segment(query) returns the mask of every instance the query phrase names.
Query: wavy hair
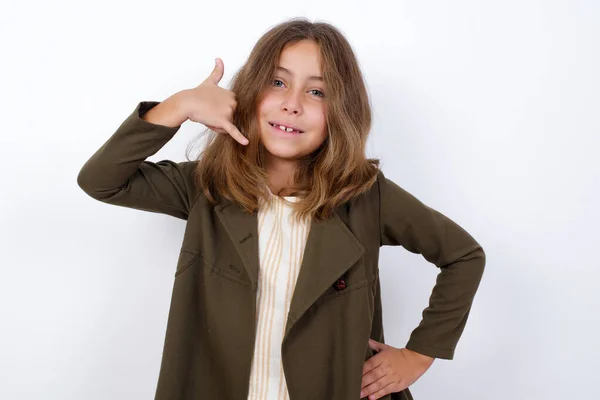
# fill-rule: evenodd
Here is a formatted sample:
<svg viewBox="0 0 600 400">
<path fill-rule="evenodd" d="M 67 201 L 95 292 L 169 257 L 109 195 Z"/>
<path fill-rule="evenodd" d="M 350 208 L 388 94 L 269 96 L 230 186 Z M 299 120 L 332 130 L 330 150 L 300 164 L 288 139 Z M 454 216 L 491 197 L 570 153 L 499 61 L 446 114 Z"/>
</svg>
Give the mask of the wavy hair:
<svg viewBox="0 0 600 400">
<path fill-rule="evenodd" d="M 272 27 L 257 41 L 246 62 L 234 76 L 229 89 L 235 93 L 237 103 L 232 122 L 250 141 L 245 147 L 227 135 L 208 130 L 206 146 L 197 159 L 196 179 L 210 203 L 218 204 L 224 199 L 237 203 L 247 212 L 252 213 L 257 211 L 262 201 L 269 206 L 273 196 L 269 190 L 265 165 L 267 150 L 260 141 L 257 120 L 257 111 L 264 94 L 271 84 L 281 51 L 288 45 L 304 40 L 312 40 L 319 45 L 324 80 L 328 89 L 326 122 L 327 134 L 323 143 L 316 151 L 302 159 L 294 175 L 294 194 L 299 198 L 292 204 L 294 217 L 298 219 L 309 218 L 324 219 L 329 217 L 334 209 L 369 189 L 376 180 L 379 169 L 379 159 L 366 159 L 365 151 L 367 138 L 371 127 L 371 108 L 364 80 L 355 55 L 349 43 L 342 33 L 331 24 L 323 22 L 311 22 L 304 18 L 294 18 Z"/>
</svg>

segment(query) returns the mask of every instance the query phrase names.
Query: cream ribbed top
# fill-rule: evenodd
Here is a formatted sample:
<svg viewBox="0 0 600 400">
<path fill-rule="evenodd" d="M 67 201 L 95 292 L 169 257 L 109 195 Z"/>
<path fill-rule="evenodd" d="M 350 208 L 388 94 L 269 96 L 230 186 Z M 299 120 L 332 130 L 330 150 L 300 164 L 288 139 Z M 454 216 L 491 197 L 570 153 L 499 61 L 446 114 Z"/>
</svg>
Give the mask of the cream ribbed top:
<svg viewBox="0 0 600 400">
<path fill-rule="evenodd" d="M 258 213 L 259 253 L 260 260 L 259 279 L 257 298 L 257 327 L 255 347 L 250 377 L 249 400 L 284 400 L 289 399 L 281 358 L 281 345 L 293 292 L 300 268 L 310 225 L 309 221 L 297 222 L 290 218 L 293 207 L 274 195 L 275 201 L 271 208 L 261 207 Z M 297 196 L 283 197 L 292 202 L 297 201 Z"/>
</svg>

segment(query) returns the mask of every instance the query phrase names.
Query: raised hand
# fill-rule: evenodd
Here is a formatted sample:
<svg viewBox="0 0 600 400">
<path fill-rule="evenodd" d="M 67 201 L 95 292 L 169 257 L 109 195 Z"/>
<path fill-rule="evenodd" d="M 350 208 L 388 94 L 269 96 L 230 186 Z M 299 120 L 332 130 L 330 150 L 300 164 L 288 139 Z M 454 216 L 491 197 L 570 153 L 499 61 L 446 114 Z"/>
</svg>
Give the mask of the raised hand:
<svg viewBox="0 0 600 400">
<path fill-rule="evenodd" d="M 188 119 L 202 124 L 216 132 L 228 134 L 241 144 L 248 145 L 248 140 L 232 123 L 233 114 L 237 105 L 234 93 L 218 86 L 224 72 L 224 65 L 222 59 L 218 58 L 215 61 L 215 67 L 211 73 L 201 84 L 194 88 L 185 90 L 184 105 Z"/>
</svg>

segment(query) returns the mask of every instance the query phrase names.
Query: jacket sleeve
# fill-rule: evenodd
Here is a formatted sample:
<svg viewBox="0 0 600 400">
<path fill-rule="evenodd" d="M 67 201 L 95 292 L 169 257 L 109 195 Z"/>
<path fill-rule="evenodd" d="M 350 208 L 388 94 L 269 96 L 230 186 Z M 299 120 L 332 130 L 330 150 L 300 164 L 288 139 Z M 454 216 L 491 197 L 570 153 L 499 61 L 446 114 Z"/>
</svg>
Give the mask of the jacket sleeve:
<svg viewBox="0 0 600 400">
<path fill-rule="evenodd" d="M 436 358 L 453 359 L 456 346 L 465 326 L 473 300 L 483 274 L 485 263 L 485 254 L 483 249 L 470 234 L 449 218 L 424 204 L 412 195 L 387 178 L 380 172 L 378 180 L 380 195 L 380 229 L 381 245 L 399 245 L 413 253 L 420 254 L 428 261 L 434 264 L 440 269 L 429 300 L 429 304 L 422 314 L 422 319 L 417 328 L 413 330 L 405 347 L 416 352 Z"/>
<path fill-rule="evenodd" d="M 141 116 L 160 102 L 144 101 L 139 103 L 134 110 L 103 145 L 83 165 L 77 177 L 78 185 L 90 196 L 105 203 L 147 211 L 166 214 L 186 220 L 198 190 L 195 190 L 194 173 L 197 161 L 174 162 L 169 160 L 164 160 L 157 162 L 145 161 L 149 156 L 153 155 L 165 145 L 182 126 L 170 127 L 151 123 L 142 119 Z"/>
</svg>

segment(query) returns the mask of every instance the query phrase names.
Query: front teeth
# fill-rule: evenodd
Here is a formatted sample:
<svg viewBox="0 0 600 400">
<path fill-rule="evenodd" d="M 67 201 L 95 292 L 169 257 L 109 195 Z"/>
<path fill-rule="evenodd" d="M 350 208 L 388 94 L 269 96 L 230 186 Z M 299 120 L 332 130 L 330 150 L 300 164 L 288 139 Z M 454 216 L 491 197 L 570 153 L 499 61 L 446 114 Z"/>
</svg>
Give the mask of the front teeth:
<svg viewBox="0 0 600 400">
<path fill-rule="evenodd" d="M 295 129 L 292 128 L 288 128 L 290 127 L 286 128 L 285 126 L 280 125 L 279 128 L 280 129 L 284 131 L 291 132 Z"/>
<path fill-rule="evenodd" d="M 296 131 L 292 128 L 286 127 L 282 125 L 278 125 L 270 124 L 273 126 L 278 128 L 283 131 L 290 132 Z M 296 132 L 298 132 L 297 130 Z"/>
</svg>

